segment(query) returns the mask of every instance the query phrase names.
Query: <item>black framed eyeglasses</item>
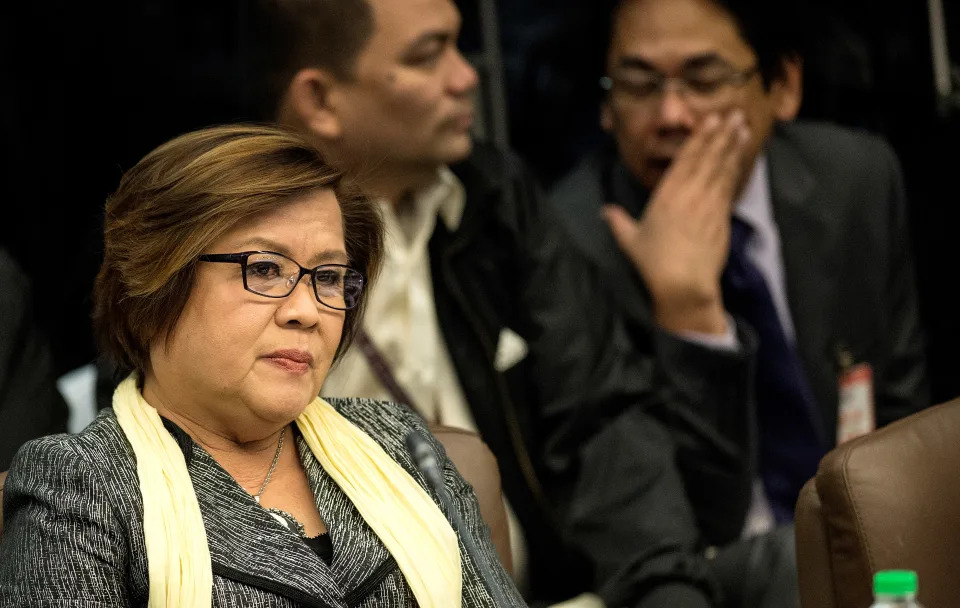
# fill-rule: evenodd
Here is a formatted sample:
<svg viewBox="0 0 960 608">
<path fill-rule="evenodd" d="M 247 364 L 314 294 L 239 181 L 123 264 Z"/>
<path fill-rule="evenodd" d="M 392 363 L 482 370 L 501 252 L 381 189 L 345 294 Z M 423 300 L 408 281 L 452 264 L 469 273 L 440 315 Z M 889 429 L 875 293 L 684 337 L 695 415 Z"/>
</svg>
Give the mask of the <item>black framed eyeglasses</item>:
<svg viewBox="0 0 960 608">
<path fill-rule="evenodd" d="M 216 254 L 203 254 L 198 257 L 198 261 L 220 263 L 235 263 L 240 265 L 244 289 L 255 294 L 271 298 L 283 298 L 290 295 L 304 276 L 309 276 L 318 302 L 330 308 L 341 310 L 350 310 L 359 304 L 365 281 L 363 274 L 343 264 L 324 264 L 311 268 L 306 268 L 283 254 L 267 251 L 247 251 L 238 253 Z"/>
</svg>

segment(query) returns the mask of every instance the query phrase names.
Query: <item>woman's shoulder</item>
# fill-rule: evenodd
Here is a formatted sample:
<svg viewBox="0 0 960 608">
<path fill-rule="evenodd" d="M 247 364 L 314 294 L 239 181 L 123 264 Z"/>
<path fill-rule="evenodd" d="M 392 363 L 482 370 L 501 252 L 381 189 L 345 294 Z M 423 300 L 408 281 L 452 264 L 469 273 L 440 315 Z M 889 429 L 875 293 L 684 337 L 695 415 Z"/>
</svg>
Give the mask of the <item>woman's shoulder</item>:
<svg viewBox="0 0 960 608">
<path fill-rule="evenodd" d="M 325 400 L 347 419 L 375 440 L 392 457 L 409 470 L 416 468 L 407 451 L 406 437 L 413 431 L 426 438 L 440 454 L 445 455 L 442 446 L 437 443 L 430 434 L 424 419 L 412 409 L 402 403 L 363 398 L 326 398 Z"/>
<path fill-rule="evenodd" d="M 26 443 L 24 447 L 28 447 L 41 451 L 54 451 L 96 452 L 114 444 L 124 444 L 125 440 L 121 428 L 111 407 L 100 411 L 91 423 L 78 433 L 63 433 L 44 436 Z"/>
<path fill-rule="evenodd" d="M 49 589 L 69 590 L 77 596 L 119 598 L 128 591 L 146 589 L 147 563 L 138 557 L 144 555 L 142 524 L 142 497 L 138 489 L 136 468 L 126 451 L 113 411 L 102 412 L 83 432 L 71 435 L 63 434 L 46 436 L 26 443 L 15 457 L 4 486 L 6 525 L 0 571 L 0 598 L 27 597 L 39 598 Z M 3 558 L 14 554 L 21 558 L 17 563 Z M 78 572 L 83 573 L 82 582 L 69 575 Z"/>
<path fill-rule="evenodd" d="M 395 432 L 400 432 L 404 435 L 411 430 L 420 430 L 426 428 L 426 423 L 423 418 L 409 407 L 401 403 L 381 400 L 355 397 L 330 397 L 324 399 L 342 415 L 355 424 L 370 430 L 391 430 Z"/>
<path fill-rule="evenodd" d="M 18 451 L 11 464 L 7 484 L 14 485 L 20 482 L 27 483 L 31 480 L 50 479 L 50 472 L 70 473 L 72 478 L 91 476 L 102 477 L 119 468 L 129 468 L 135 470 L 135 462 L 113 412 L 108 409 L 103 411 L 81 432 L 74 434 L 57 434 L 41 437 L 25 443 Z"/>
</svg>

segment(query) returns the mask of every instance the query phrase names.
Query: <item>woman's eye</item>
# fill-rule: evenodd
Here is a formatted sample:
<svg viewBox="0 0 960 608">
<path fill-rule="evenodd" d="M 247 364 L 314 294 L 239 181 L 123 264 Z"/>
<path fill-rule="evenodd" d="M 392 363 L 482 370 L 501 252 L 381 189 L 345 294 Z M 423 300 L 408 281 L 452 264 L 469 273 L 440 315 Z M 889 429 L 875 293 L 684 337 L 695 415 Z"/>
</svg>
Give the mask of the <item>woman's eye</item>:
<svg viewBox="0 0 960 608">
<path fill-rule="evenodd" d="M 255 262 L 257 263 L 252 263 L 247 266 L 247 275 L 260 278 L 275 278 L 280 276 L 280 268 L 278 264 L 271 262 Z"/>
<path fill-rule="evenodd" d="M 319 270 L 316 274 L 316 281 L 319 285 L 330 286 L 338 286 L 341 282 L 341 273 L 334 270 Z"/>
</svg>

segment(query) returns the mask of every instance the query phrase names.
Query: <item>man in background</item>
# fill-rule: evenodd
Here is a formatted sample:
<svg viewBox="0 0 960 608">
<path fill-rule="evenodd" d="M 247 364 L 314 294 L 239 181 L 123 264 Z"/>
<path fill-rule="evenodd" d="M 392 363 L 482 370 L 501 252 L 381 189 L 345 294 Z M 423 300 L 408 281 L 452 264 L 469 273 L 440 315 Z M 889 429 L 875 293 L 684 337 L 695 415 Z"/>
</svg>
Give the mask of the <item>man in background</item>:
<svg viewBox="0 0 960 608">
<path fill-rule="evenodd" d="M 759 444 L 755 490 L 742 541 L 714 562 L 729 605 L 760 606 L 794 605 L 795 597 L 773 582 L 792 570 L 792 515 L 800 487 L 815 474 L 821 456 L 838 442 L 864 433 L 927 406 L 926 376 L 900 167 L 890 147 L 877 137 L 828 125 L 793 122 L 802 99 L 802 64 L 796 33 L 800 26 L 784 3 L 774 5 L 758 0 L 623 0 L 615 12 L 603 86 L 608 92 L 602 110 L 602 126 L 613 138 L 610 146 L 594 154 L 557 186 L 552 202 L 575 247 L 601 268 L 621 312 L 634 326 L 670 332 L 685 341 L 682 349 L 658 352 L 660 365 L 681 375 L 704 352 L 735 361 L 747 354 L 755 370 L 748 403 L 755 411 Z M 747 353 L 744 334 L 758 339 L 756 354 Z M 717 509 L 725 500 L 719 496 L 699 508 Z"/>
</svg>

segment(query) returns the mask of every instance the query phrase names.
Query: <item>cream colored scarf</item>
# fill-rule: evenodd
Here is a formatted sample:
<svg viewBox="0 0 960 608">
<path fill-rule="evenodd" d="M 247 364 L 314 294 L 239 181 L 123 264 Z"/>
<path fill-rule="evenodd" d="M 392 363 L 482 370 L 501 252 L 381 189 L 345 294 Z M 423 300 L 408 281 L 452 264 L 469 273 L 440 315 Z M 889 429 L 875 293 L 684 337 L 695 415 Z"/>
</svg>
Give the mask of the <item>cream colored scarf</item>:
<svg viewBox="0 0 960 608">
<path fill-rule="evenodd" d="M 457 537 L 438 507 L 414 479 L 367 435 L 320 398 L 316 398 L 297 419 L 297 425 L 315 457 L 352 502 L 394 558 L 421 608 L 458 608 L 461 604 L 462 575 Z M 141 397 L 134 374 L 117 386 L 112 402 L 119 424 L 136 454 L 138 477 L 144 505 L 144 527 L 149 576 L 149 608 L 208 608 L 212 601 L 212 568 L 201 512 L 182 453 L 173 437 L 164 427 L 158 412 Z"/>
</svg>

